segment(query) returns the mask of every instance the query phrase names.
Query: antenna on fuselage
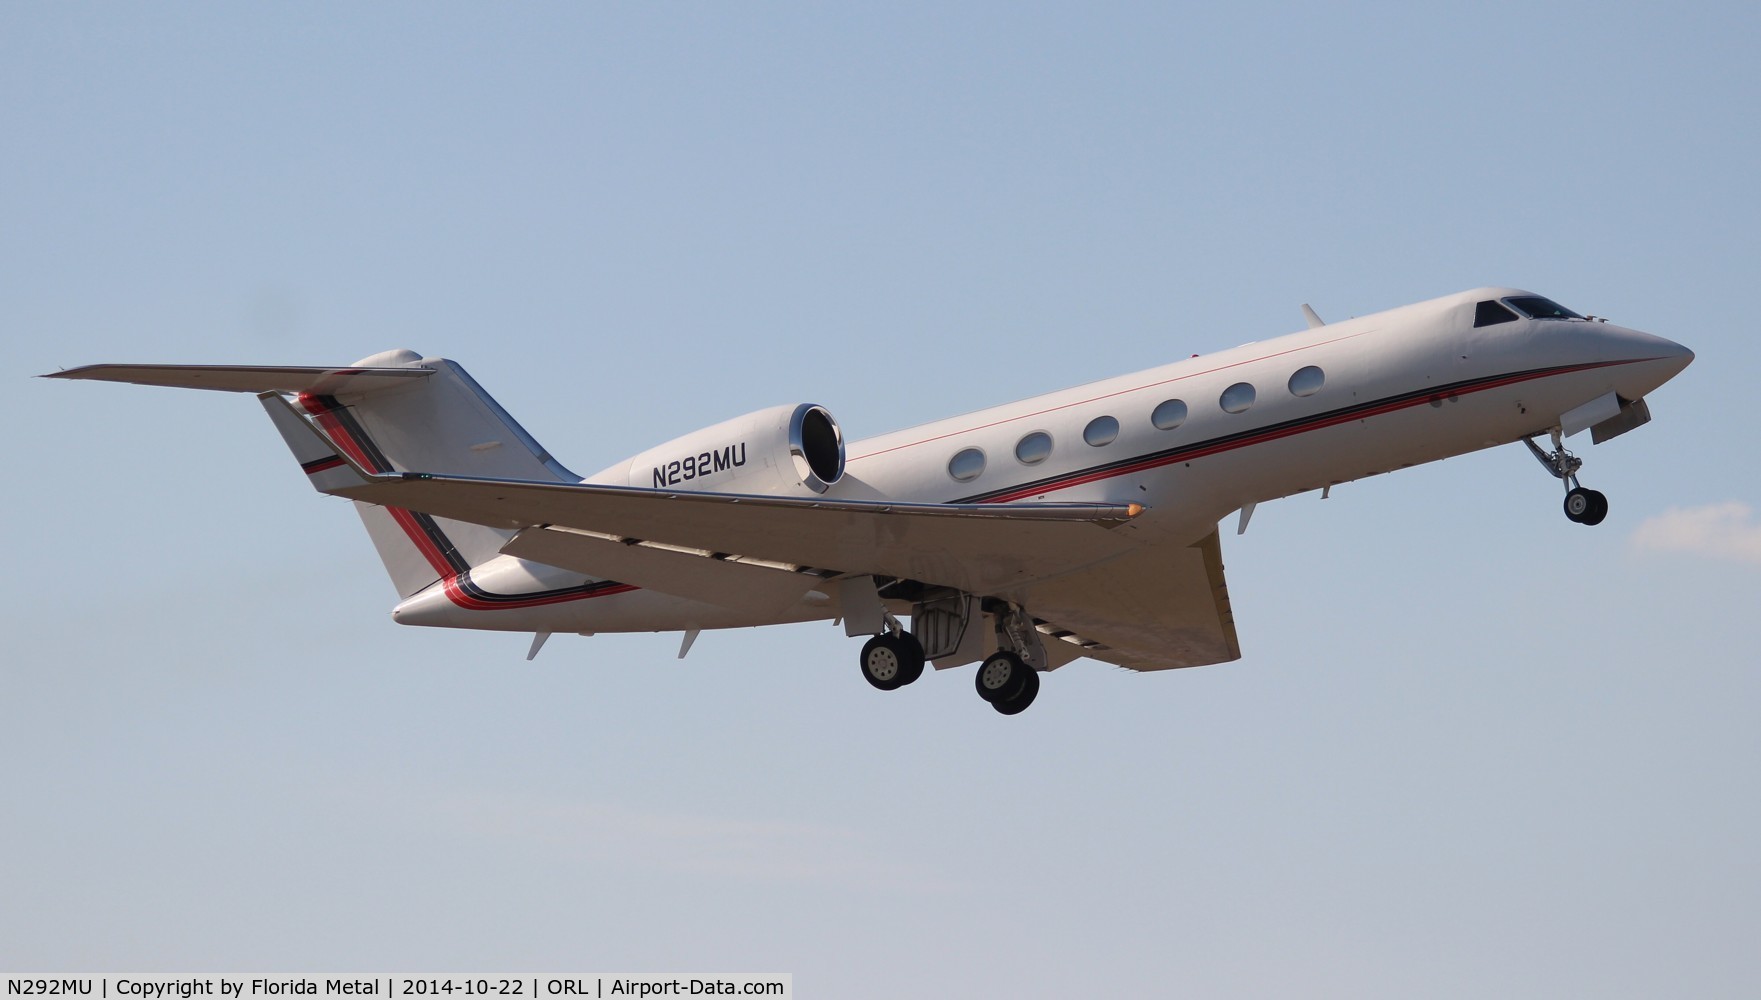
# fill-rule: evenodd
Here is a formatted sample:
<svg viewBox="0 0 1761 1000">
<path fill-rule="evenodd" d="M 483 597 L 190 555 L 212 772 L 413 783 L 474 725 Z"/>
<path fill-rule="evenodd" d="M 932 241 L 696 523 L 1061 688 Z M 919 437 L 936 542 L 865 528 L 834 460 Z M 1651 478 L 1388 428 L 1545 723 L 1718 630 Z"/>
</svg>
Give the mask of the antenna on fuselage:
<svg viewBox="0 0 1761 1000">
<path fill-rule="evenodd" d="M 1318 315 L 1309 304 L 1304 303 L 1301 307 L 1308 323 L 1310 329 L 1325 326 L 1325 322 Z"/>
</svg>

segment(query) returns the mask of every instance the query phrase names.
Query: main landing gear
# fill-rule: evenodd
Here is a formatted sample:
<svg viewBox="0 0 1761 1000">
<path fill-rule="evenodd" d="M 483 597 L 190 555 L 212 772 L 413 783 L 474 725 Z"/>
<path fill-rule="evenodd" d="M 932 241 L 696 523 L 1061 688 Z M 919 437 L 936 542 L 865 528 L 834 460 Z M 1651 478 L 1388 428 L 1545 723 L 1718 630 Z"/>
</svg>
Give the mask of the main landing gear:
<svg viewBox="0 0 1761 1000">
<path fill-rule="evenodd" d="M 980 697 L 1002 715 L 1017 715 L 1032 704 L 1040 690 L 1040 672 L 1048 660 L 1031 620 L 1021 608 L 1011 605 L 994 612 L 1000 648 L 980 663 L 974 683 Z M 864 679 L 878 690 L 891 691 L 917 681 L 925 671 L 926 653 L 922 642 L 889 613 L 883 613 L 884 631 L 866 640 L 858 660 Z M 937 656 L 949 655 L 955 648 L 951 646 Z M 936 641 L 932 624 L 931 641 Z"/>
<path fill-rule="evenodd" d="M 1025 710 L 1037 696 L 1040 686 L 1038 671 L 1029 666 L 1015 653 L 1000 649 L 983 661 L 976 674 L 975 685 L 979 696 L 1001 714 L 1013 715 Z"/>
<path fill-rule="evenodd" d="M 1599 491 L 1585 488 L 1580 485 L 1576 475 L 1583 461 L 1564 448 L 1561 429 L 1556 427 L 1550 432 L 1554 451 L 1545 453 L 1530 437 L 1523 437 L 1524 443 L 1540 463 L 1556 478 L 1560 479 L 1567 489 L 1563 507 L 1566 517 L 1577 524 L 1594 525 L 1601 523 L 1608 513 L 1609 505 L 1606 496 Z"/>
<path fill-rule="evenodd" d="M 863 677 L 878 690 L 891 691 L 914 682 L 922 675 L 925 665 L 925 653 L 919 641 L 910 633 L 901 629 L 896 632 L 884 632 L 869 639 L 862 649 L 860 663 Z"/>
</svg>

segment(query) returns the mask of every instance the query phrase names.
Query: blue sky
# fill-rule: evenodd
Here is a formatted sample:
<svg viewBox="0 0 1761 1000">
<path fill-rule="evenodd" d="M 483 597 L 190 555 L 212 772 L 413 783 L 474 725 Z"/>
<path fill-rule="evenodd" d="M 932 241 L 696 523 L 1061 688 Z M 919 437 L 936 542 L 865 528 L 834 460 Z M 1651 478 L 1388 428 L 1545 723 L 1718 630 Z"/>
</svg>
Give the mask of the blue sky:
<svg viewBox="0 0 1761 1000">
<path fill-rule="evenodd" d="M 1761 358 L 1750 320 L 1761 232 L 1754 182 L 1761 15 L 1748 5 L 1513 4 L 1449 11 L 1383 6 L 896 5 L 152 6 L 14 3 L 0 10 L 0 368 L 12 441 L 0 728 L 0 968 L 68 970 L 789 970 L 803 996 L 1214 994 L 1245 996 L 1753 996 L 1761 986 L 1754 610 L 1761 593 L 1761 496 L 1749 399 Z M 1484 284 L 1513 284 L 1693 346 L 1700 360 L 1652 398 L 1654 424 L 1583 454 L 1613 513 L 1595 530 L 1564 521 L 1555 484 L 1513 446 L 1264 506 L 1225 552 L 1245 656 L 1235 664 L 1147 677 L 1082 662 L 1050 676 L 1032 711 L 1006 720 L 977 702 L 962 671 L 881 696 L 857 677 L 854 642 L 826 625 L 705 635 L 681 664 L 675 636 L 558 637 L 529 665 L 523 637 L 397 628 L 386 615 L 394 596 L 352 512 L 309 491 L 256 406 L 239 397 L 30 380 L 57 367 L 104 361 L 338 364 L 401 345 L 458 359 L 571 468 L 595 470 L 682 432 L 778 402 L 819 401 L 856 437 L 1301 328 L 1301 302 L 1334 319 Z"/>
</svg>

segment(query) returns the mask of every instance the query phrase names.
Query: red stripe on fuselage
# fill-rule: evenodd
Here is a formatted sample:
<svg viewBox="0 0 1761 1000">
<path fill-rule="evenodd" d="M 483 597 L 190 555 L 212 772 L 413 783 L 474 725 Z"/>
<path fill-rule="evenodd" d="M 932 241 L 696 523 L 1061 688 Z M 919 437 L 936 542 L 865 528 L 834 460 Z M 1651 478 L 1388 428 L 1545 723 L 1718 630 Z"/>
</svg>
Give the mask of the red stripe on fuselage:
<svg viewBox="0 0 1761 1000">
<path fill-rule="evenodd" d="M 634 585 L 618 584 L 586 593 L 560 593 L 536 596 L 526 599 L 512 598 L 490 602 L 482 601 L 465 591 L 460 581 L 462 575 L 454 575 L 442 579 L 449 599 L 462 609 L 478 611 L 491 611 L 530 608 L 631 592 L 640 589 Z"/>
</svg>

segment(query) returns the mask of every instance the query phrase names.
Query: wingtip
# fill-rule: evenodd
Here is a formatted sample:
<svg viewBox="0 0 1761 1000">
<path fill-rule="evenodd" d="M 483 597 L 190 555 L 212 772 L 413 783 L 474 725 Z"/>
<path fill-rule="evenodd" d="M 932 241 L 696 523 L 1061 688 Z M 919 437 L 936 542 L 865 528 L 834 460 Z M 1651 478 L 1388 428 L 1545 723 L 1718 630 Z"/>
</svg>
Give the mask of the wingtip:
<svg viewBox="0 0 1761 1000">
<path fill-rule="evenodd" d="M 70 368 L 63 366 L 59 367 L 56 371 L 42 374 L 35 377 L 75 380 L 84 380 L 90 378 L 92 372 L 109 366 L 101 364 L 86 364 Z"/>
</svg>

